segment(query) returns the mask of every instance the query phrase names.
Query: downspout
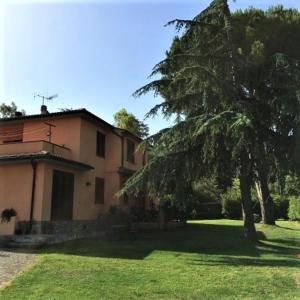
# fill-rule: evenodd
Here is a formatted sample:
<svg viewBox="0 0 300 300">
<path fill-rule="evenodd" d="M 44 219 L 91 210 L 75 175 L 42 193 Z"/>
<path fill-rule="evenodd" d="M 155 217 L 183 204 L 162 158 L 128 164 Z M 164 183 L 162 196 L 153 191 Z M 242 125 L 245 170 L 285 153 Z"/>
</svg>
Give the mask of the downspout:
<svg viewBox="0 0 300 300">
<path fill-rule="evenodd" d="M 30 234 L 32 230 L 33 220 L 34 205 L 35 195 L 36 177 L 36 171 L 37 163 L 36 161 L 32 159 L 31 161 L 32 171 L 33 169 L 32 184 L 31 201 L 30 213 L 29 228 L 29 232 Z"/>
<path fill-rule="evenodd" d="M 124 165 L 124 138 L 125 137 L 121 136 L 121 166 L 123 169 Z"/>
</svg>

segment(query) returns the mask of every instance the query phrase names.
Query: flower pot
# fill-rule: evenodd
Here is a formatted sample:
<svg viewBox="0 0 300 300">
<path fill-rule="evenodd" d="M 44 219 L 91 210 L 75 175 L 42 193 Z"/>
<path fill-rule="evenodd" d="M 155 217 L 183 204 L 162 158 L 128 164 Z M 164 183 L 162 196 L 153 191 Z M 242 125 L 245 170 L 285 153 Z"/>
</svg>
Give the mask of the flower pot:
<svg viewBox="0 0 300 300">
<path fill-rule="evenodd" d="M 16 217 L 11 217 L 10 221 L 8 222 L 4 222 L 0 223 L 0 235 L 14 235 L 16 226 Z"/>
</svg>

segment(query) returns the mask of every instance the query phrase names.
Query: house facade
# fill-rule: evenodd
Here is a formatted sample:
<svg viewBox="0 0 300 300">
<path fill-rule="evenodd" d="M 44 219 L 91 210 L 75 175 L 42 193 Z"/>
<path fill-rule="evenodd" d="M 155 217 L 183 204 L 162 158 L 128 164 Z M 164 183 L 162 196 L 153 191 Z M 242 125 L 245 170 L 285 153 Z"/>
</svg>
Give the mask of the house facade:
<svg viewBox="0 0 300 300">
<path fill-rule="evenodd" d="M 145 164 L 146 158 L 144 153 L 136 150 L 141 140 L 126 130 L 116 128 L 88 111 L 84 109 L 53 113 L 49 113 L 44 109 L 40 115 L 18 116 L 12 118 L 0 119 L 0 212 L 8 208 L 13 208 L 17 213 L 18 222 L 38 223 L 55 221 L 93 220 L 110 209 L 114 205 L 120 206 L 124 210 L 128 210 L 132 206 L 146 207 L 148 205 L 144 197 L 117 196 L 116 194 L 128 178 Z"/>
</svg>

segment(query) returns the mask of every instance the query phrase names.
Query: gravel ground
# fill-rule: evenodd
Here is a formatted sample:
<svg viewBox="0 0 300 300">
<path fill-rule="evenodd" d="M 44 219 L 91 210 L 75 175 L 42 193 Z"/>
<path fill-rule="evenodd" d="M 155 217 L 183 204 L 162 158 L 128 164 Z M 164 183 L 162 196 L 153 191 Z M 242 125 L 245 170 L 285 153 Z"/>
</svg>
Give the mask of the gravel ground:
<svg viewBox="0 0 300 300">
<path fill-rule="evenodd" d="M 35 257 L 33 253 L 25 252 L 27 251 L 18 250 L 6 251 L 0 249 L 0 288 L 8 284 L 13 278 L 16 275 L 25 268 L 34 262 Z"/>
</svg>

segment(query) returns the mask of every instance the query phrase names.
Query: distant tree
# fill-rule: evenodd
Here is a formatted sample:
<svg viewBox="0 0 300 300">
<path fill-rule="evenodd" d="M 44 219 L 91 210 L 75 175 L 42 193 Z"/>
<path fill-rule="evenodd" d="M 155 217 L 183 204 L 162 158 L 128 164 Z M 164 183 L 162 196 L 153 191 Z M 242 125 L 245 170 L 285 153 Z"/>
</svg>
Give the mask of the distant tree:
<svg viewBox="0 0 300 300">
<path fill-rule="evenodd" d="M 147 137 L 149 133 L 149 129 L 148 125 L 137 119 L 133 114 L 128 112 L 125 108 L 123 108 L 115 114 L 114 115 L 114 125 L 120 128 L 125 129 L 136 135 L 141 138 L 143 138 Z"/>
<path fill-rule="evenodd" d="M 59 108 L 58 110 L 61 112 L 68 112 L 74 110 L 73 108 Z"/>
<path fill-rule="evenodd" d="M 0 106 L 0 117 L 3 118 L 7 118 L 14 117 L 16 112 L 18 111 L 18 108 L 14 102 L 11 102 L 11 104 L 2 103 Z M 21 110 L 22 114 L 24 115 L 27 113 L 23 110 Z"/>
</svg>

